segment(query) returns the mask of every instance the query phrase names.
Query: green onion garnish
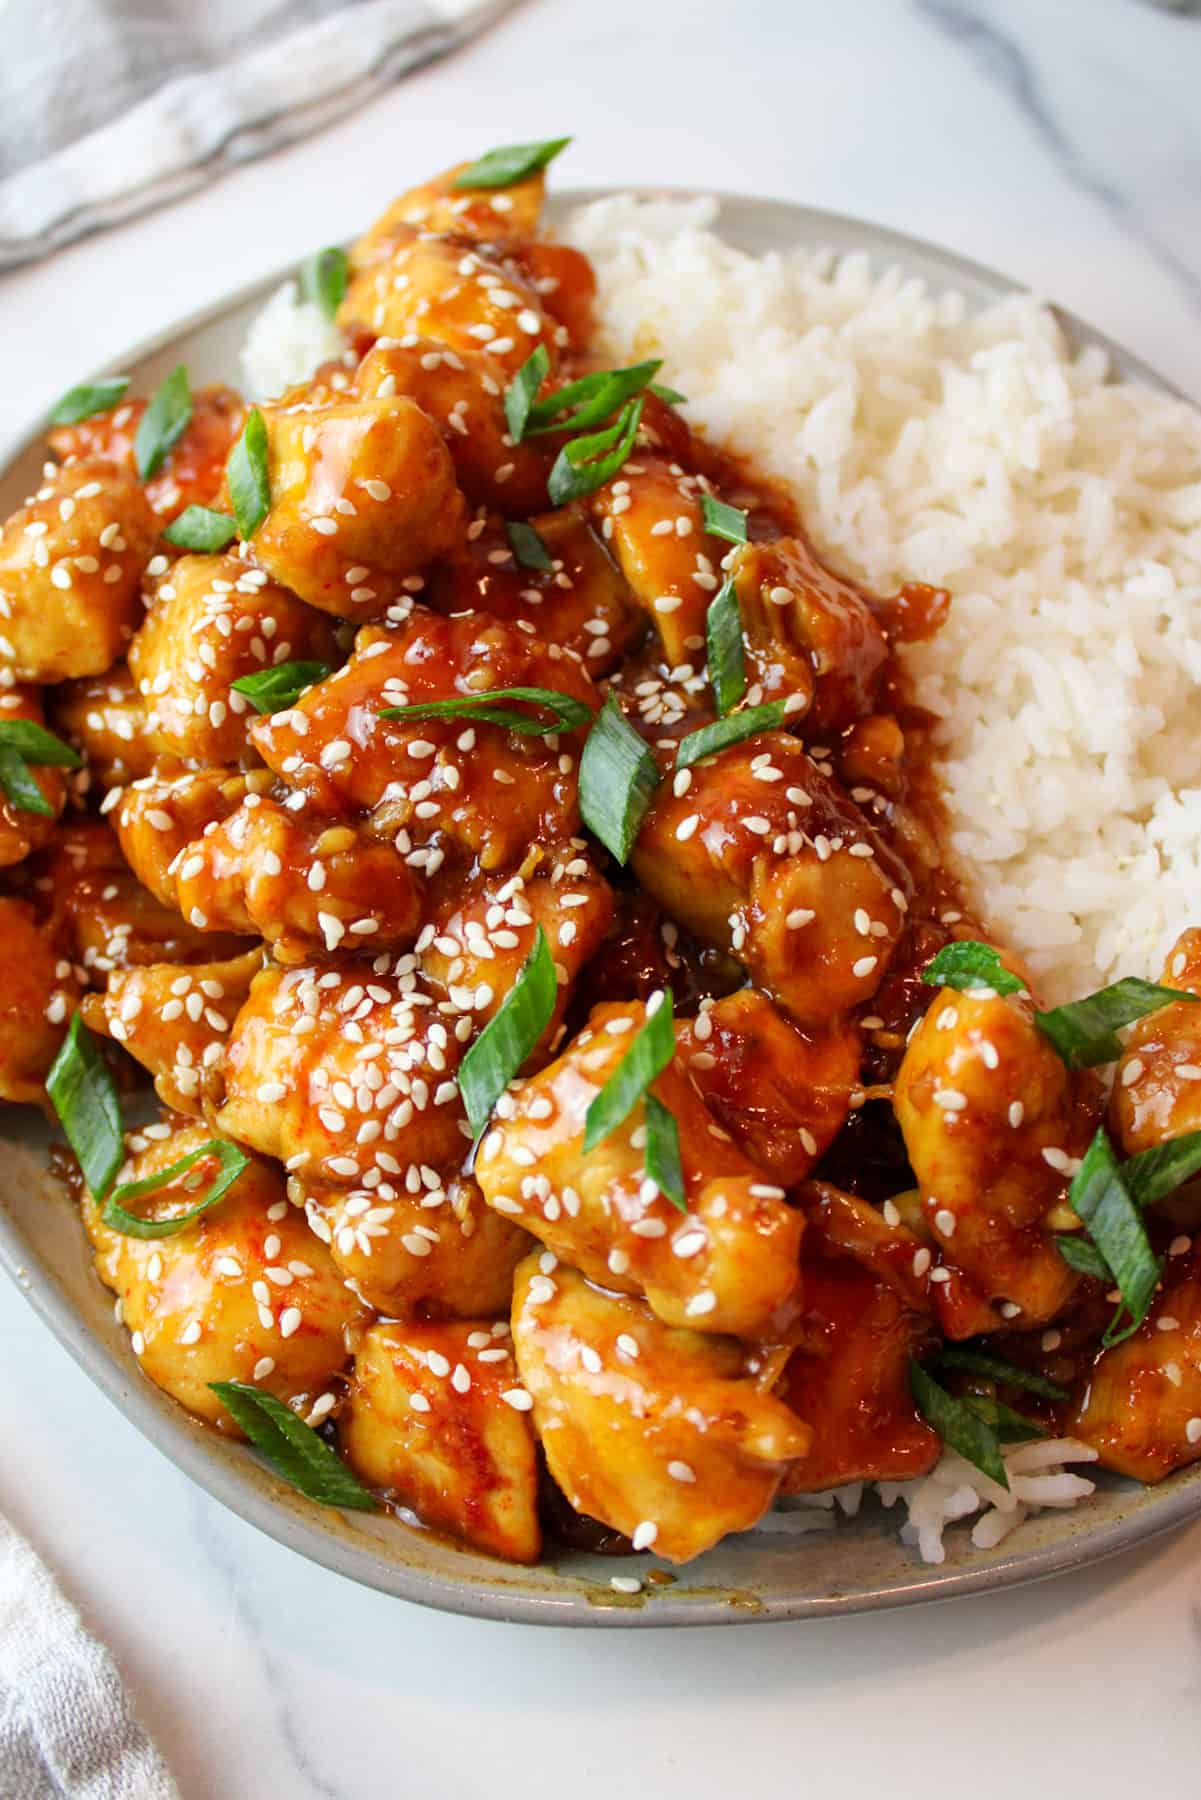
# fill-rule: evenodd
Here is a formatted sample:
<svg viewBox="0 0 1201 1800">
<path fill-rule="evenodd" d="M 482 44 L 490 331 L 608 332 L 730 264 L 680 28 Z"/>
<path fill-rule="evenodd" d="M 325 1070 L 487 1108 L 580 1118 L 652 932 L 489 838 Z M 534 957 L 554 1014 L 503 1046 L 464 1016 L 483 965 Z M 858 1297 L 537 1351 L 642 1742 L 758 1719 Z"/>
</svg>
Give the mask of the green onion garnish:
<svg viewBox="0 0 1201 1800">
<path fill-rule="evenodd" d="M 672 1113 L 649 1090 L 644 1098 L 645 1122 L 647 1136 L 644 1163 L 646 1175 L 680 1211 L 687 1212 L 678 1128 Z"/>
<path fill-rule="evenodd" d="M 665 989 L 655 1011 L 649 1010 L 653 1001 L 648 1003 L 648 1018 L 636 1034 L 613 1073 L 586 1110 L 583 1149 L 586 1155 L 616 1129 L 625 1120 L 656 1078 L 671 1061 L 675 1050 L 675 1034 L 672 991 Z"/>
<path fill-rule="evenodd" d="M 706 493 L 701 496 L 701 504 L 704 528 L 706 532 L 738 545 L 746 544 L 748 540 L 748 520 L 745 512 L 719 500 Z"/>
<path fill-rule="evenodd" d="M 487 1125 L 494 1106 L 533 1051 L 553 1015 L 557 994 L 556 969 L 543 928 L 539 925 L 533 947 L 504 1002 L 462 1058 L 457 1079 L 474 1139 L 478 1140 Z"/>
<path fill-rule="evenodd" d="M 913 1398 L 920 1412 L 945 1443 L 991 1479 L 1007 1490 L 1009 1485 L 997 1430 L 965 1401 L 952 1395 L 928 1374 L 916 1360 L 911 1358 L 909 1364 L 910 1385 Z"/>
<path fill-rule="evenodd" d="M 622 369 L 596 371 L 565 385 L 531 406 L 525 429 L 527 435 L 588 430 L 610 418 L 627 401 L 643 391 L 661 366 L 661 358 Z"/>
<path fill-rule="evenodd" d="M 1065 1233 L 1057 1236 L 1055 1240 L 1058 1249 L 1065 1262 L 1079 1273 L 1104 1281 L 1109 1285 L 1112 1281 L 1112 1275 L 1104 1258 L 1094 1244 L 1082 1233 Z"/>
<path fill-rule="evenodd" d="M 689 767 L 703 758 L 729 748 L 755 735 L 780 727 L 786 715 L 783 702 L 770 702 L 737 711 L 684 737 L 677 746 L 675 766 L 677 770 Z"/>
<path fill-rule="evenodd" d="M 675 405 L 686 403 L 687 397 L 682 393 L 666 385 L 650 383 L 650 392 L 666 404 Z"/>
<path fill-rule="evenodd" d="M 1004 967 L 997 950 L 977 940 L 961 940 L 945 944 L 920 976 L 923 983 L 934 986 L 944 986 L 962 990 L 989 988 L 1000 996 L 1023 991 L 1024 983 Z"/>
<path fill-rule="evenodd" d="M 325 1441 L 284 1403 L 253 1385 L 239 1381 L 223 1381 L 208 1384 L 256 1448 L 264 1455 L 279 1475 L 309 1499 L 328 1506 L 365 1511 L 378 1511 L 377 1502 Z"/>
<path fill-rule="evenodd" d="M 175 1235 L 193 1220 L 217 1204 L 251 1161 L 239 1146 L 228 1140 L 212 1139 L 157 1173 L 141 1180 L 117 1185 L 104 1204 L 103 1222 L 123 1235 L 144 1239 L 156 1239 Z M 221 1168 L 199 1201 L 186 1212 L 160 1220 L 151 1220 L 126 1210 L 122 1202 L 156 1192 L 168 1186 L 202 1159 L 215 1156 Z"/>
<path fill-rule="evenodd" d="M 243 540 L 249 540 L 269 512 L 271 500 L 268 454 L 268 438 L 265 423 L 258 408 L 253 408 L 248 415 L 242 432 L 229 457 L 227 465 L 227 481 L 239 533 Z"/>
<path fill-rule="evenodd" d="M 1131 1316 L 1129 1330 L 1136 1329 L 1146 1315 L 1164 1266 L 1153 1252 L 1138 1209 L 1128 1191 L 1114 1151 L 1104 1128 L 1099 1128 L 1069 1189 L 1068 1200 L 1105 1262 L 1122 1299 L 1122 1308 Z M 1121 1341 L 1113 1335 L 1116 1318 L 1102 1342 Z"/>
<path fill-rule="evenodd" d="M 542 736 L 591 723 L 594 714 L 586 704 L 559 691 L 537 687 L 513 687 L 483 691 L 479 695 L 383 709 L 378 716 L 387 720 L 467 717 L 474 721 L 497 725 L 524 735 Z M 549 710 L 554 716 L 548 721 L 533 718 L 527 713 L 495 704 L 505 700 L 523 701 Z"/>
<path fill-rule="evenodd" d="M 517 562 L 522 567 L 539 571 L 548 571 L 553 567 L 552 559 L 544 541 L 534 527 L 519 521 L 507 521 L 504 528 L 507 540 Z"/>
<path fill-rule="evenodd" d="M 549 358 L 545 347 L 539 344 L 516 373 L 504 396 L 504 410 L 510 433 L 515 442 L 520 442 L 524 435 L 529 417 L 539 389 L 549 370 Z"/>
<path fill-rule="evenodd" d="M 935 1360 L 939 1365 L 980 1375 L 1008 1386 L 1026 1391 L 1050 1400 L 1061 1401 L 1068 1399 L 1067 1390 L 1045 1377 L 1020 1367 L 989 1353 L 955 1345 L 947 1345 L 937 1353 Z"/>
<path fill-rule="evenodd" d="M 545 168 L 572 140 L 567 137 L 532 143 L 501 146 L 490 150 L 456 176 L 452 185 L 457 189 L 499 189 L 509 187 Z"/>
<path fill-rule="evenodd" d="M 747 691 L 741 614 L 734 582 L 727 578 L 707 609 L 707 656 L 709 676 L 719 714 L 730 714 Z"/>
<path fill-rule="evenodd" d="M 1035 1022 L 1069 1068 L 1090 1067 L 1119 1059 L 1123 1048 L 1115 1030 L 1175 1002 L 1195 1003 L 1199 997 L 1191 993 L 1156 985 L 1137 978 L 1125 978 L 1079 1001 L 1035 1014 Z"/>
<path fill-rule="evenodd" d="M 247 698 L 258 713 L 269 714 L 290 709 L 308 688 L 332 674 L 332 666 L 321 661 L 297 660 L 283 663 L 233 680 L 231 687 Z"/>
<path fill-rule="evenodd" d="M 1141 1208 L 1149 1206 L 1174 1191 L 1201 1168 L 1201 1131 L 1193 1131 L 1132 1156 L 1122 1166 L 1122 1176 L 1132 1200 Z"/>
<path fill-rule="evenodd" d="M 203 553 L 215 553 L 225 548 L 237 534 L 236 521 L 227 514 L 198 505 L 190 505 L 161 533 L 167 541 L 186 550 Z"/>
<path fill-rule="evenodd" d="M 75 386 L 65 393 L 49 415 L 50 425 L 70 425 L 113 409 L 129 387 L 129 377 L 119 376 L 94 383 Z"/>
<path fill-rule="evenodd" d="M 348 259 L 345 251 L 337 246 L 325 248 L 316 253 L 301 265 L 298 278 L 300 295 L 304 301 L 317 305 L 325 316 L 332 319 L 345 295 L 348 283 Z"/>
<path fill-rule="evenodd" d="M 660 779 L 656 761 L 639 734 L 627 723 L 614 697 L 610 693 L 585 742 L 579 769 L 579 802 L 582 821 L 624 867 Z"/>
<path fill-rule="evenodd" d="M 614 476 L 625 461 L 635 443 L 644 404 L 644 396 L 640 395 L 623 407 L 613 425 L 595 433 L 574 438 L 562 448 L 548 476 L 548 494 L 553 505 L 558 506 L 596 491 Z"/>
<path fill-rule="evenodd" d="M 46 800 L 30 771 L 30 765 L 46 765 L 78 769 L 83 761 L 76 751 L 37 723 L 27 720 L 2 720 L 0 724 L 0 786 L 9 802 L 18 810 L 44 816 L 53 816 L 55 810 Z"/>
<path fill-rule="evenodd" d="M 103 1200 L 124 1157 L 123 1129 L 120 1104 L 113 1078 L 81 1016 L 76 1012 L 46 1080 L 47 1091 L 61 1125 L 76 1156 L 87 1185 L 96 1198 Z"/>
<path fill-rule="evenodd" d="M 1048 1433 L 1043 1426 L 992 1396 L 968 1394 L 960 1397 L 962 1402 L 995 1432 L 1000 1444 L 1012 1444 L 1047 1437 Z"/>
<path fill-rule="evenodd" d="M 144 481 L 150 479 L 161 467 L 167 455 L 185 431 L 192 417 L 193 403 L 186 366 L 180 363 L 165 379 L 153 395 L 138 425 L 134 447 L 135 461 L 139 477 Z"/>
</svg>

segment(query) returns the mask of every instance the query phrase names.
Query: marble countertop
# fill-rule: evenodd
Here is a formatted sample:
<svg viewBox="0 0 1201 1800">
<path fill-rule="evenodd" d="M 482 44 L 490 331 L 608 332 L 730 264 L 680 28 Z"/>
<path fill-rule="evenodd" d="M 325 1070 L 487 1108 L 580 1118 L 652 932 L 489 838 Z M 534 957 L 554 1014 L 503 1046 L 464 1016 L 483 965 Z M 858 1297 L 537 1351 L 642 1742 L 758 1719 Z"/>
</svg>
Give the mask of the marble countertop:
<svg viewBox="0 0 1201 1800">
<path fill-rule="evenodd" d="M 0 1289 L 0 1506 L 31 1538 L 116 1655 L 189 1800 L 345 1800 L 605 1796 L 622 1787 L 657 1800 L 704 1800 L 739 1788 L 911 1796 L 963 1781 L 980 1800 L 1072 1790 L 1114 1800 L 1138 1784 L 1172 1796 L 1190 1791 L 1201 1743 L 1201 1525 L 1103 1567 L 1025 1590 L 918 1611 L 765 1630 L 615 1634 L 540 1631 L 450 1619 L 359 1589 L 292 1555 L 212 1503 L 120 1420 L 7 1286 Z M 406 181 L 483 144 L 575 131 L 558 179 L 575 183 L 666 182 L 781 195 L 877 220 L 991 263 L 1087 317 L 1201 399 L 1201 135 L 1197 123 L 1201 24 L 1123 0 L 612 0 L 534 0 L 472 47 L 408 80 L 354 119 L 184 202 L 3 281 L 7 407 L 15 420 L 52 401 L 75 371 L 102 366 L 140 336 L 366 220 Z"/>
</svg>

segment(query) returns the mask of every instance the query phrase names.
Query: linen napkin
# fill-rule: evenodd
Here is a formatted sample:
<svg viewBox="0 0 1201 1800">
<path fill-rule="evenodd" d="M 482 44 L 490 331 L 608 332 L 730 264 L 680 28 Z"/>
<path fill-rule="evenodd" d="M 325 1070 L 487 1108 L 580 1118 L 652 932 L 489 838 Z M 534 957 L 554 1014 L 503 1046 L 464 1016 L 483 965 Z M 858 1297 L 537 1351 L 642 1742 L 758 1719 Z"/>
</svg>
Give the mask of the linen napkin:
<svg viewBox="0 0 1201 1800">
<path fill-rule="evenodd" d="M 517 0 L 0 0 L 5 42 L 0 64 L 0 269 L 35 259 L 85 233 L 115 223 L 209 182 L 225 169 L 287 144 L 344 114 L 408 71 L 462 44 L 514 5 Z"/>
<path fill-rule="evenodd" d="M 134 1717 L 110 1654 L 90 1635 L 31 1546 L 0 1517 L 0 1800 L 180 1800 L 179 1791 L 152 1743 Z"/>
</svg>

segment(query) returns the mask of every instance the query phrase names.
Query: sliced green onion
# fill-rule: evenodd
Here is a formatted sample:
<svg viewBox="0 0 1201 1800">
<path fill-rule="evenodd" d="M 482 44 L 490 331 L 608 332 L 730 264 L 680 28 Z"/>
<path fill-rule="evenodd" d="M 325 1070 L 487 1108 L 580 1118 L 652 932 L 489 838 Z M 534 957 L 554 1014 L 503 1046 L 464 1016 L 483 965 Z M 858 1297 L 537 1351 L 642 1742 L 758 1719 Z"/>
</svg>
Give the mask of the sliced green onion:
<svg viewBox="0 0 1201 1800">
<path fill-rule="evenodd" d="M 250 1384 L 239 1381 L 222 1381 L 208 1384 L 249 1439 L 282 1478 L 308 1498 L 325 1506 L 364 1511 L 378 1511 L 378 1504 L 332 1448 L 282 1401 Z"/>
<path fill-rule="evenodd" d="M 1141 1208 L 1149 1206 L 1177 1189 L 1201 1168 L 1201 1131 L 1193 1131 L 1132 1156 L 1122 1166 L 1122 1176 L 1132 1200 Z"/>
<path fill-rule="evenodd" d="M 153 395 L 138 425 L 134 447 L 135 461 L 139 477 L 144 481 L 150 479 L 161 467 L 167 455 L 185 431 L 192 417 L 193 403 L 186 366 L 180 363 L 165 379 Z"/>
<path fill-rule="evenodd" d="M 549 371 L 549 358 L 545 347 L 539 344 L 517 372 L 505 393 L 503 405 L 508 426 L 515 443 L 522 440 L 538 391 Z"/>
<path fill-rule="evenodd" d="M 27 763 L 66 767 L 76 769 L 82 766 L 82 758 L 77 751 L 40 725 L 30 720 L 1 720 L 0 725 L 0 746 L 13 751 Z"/>
<path fill-rule="evenodd" d="M 507 540 L 519 566 L 540 571 L 549 571 L 553 566 L 552 558 L 543 540 L 535 528 L 526 523 L 518 521 L 507 521 L 504 528 Z"/>
<path fill-rule="evenodd" d="M 1106 987 L 1085 998 L 1035 1015 L 1035 1023 L 1069 1068 L 1090 1067 L 1119 1059 L 1123 1045 L 1115 1034 L 1117 1029 L 1175 1002 L 1196 1003 L 1199 996 L 1130 977 Z"/>
<path fill-rule="evenodd" d="M 757 734 L 779 728 L 784 721 L 785 711 L 783 702 L 770 702 L 737 711 L 684 737 L 677 746 L 675 766 L 677 770 L 691 766 L 705 757 L 727 749 Z"/>
<path fill-rule="evenodd" d="M 962 1403 L 971 1409 L 996 1435 L 1000 1444 L 1012 1444 L 1047 1437 L 1048 1433 L 1043 1426 L 992 1396 L 976 1394 L 961 1395 Z"/>
<path fill-rule="evenodd" d="M 317 306 L 327 318 L 333 319 L 345 295 L 348 283 L 348 261 L 345 249 L 335 246 L 323 249 L 305 261 L 300 267 L 298 280 L 300 295 L 303 300 Z"/>
<path fill-rule="evenodd" d="M 1083 1233 L 1065 1233 L 1057 1236 L 1055 1242 L 1060 1254 L 1065 1262 L 1077 1272 L 1112 1284 L 1112 1274 L 1101 1252 Z"/>
<path fill-rule="evenodd" d="M 259 714 L 269 714 L 290 709 L 308 688 L 332 674 L 332 666 L 318 660 L 297 660 L 287 662 L 238 678 L 232 682 L 231 687 L 249 700 Z"/>
<path fill-rule="evenodd" d="M 47 1092 L 90 1190 L 98 1200 L 104 1198 L 125 1155 L 120 1103 L 111 1073 L 81 1016 L 76 1012 L 46 1080 Z"/>
<path fill-rule="evenodd" d="M 647 1136 L 644 1163 L 646 1175 L 680 1211 L 687 1212 L 678 1128 L 672 1113 L 648 1090 L 644 1100 L 646 1132 Z"/>
<path fill-rule="evenodd" d="M 558 389 L 531 406 L 525 435 L 585 431 L 608 420 L 625 402 L 643 391 L 661 366 L 661 358 L 622 369 L 595 371 Z"/>
<path fill-rule="evenodd" d="M 1009 1485 L 997 1431 L 963 1400 L 956 1398 L 931 1377 L 917 1361 L 911 1358 L 909 1365 L 910 1388 L 916 1405 L 927 1421 L 946 1444 L 992 1480 L 1007 1490 Z"/>
<path fill-rule="evenodd" d="M 212 1139 L 157 1173 L 140 1180 L 118 1185 L 104 1204 L 103 1222 L 123 1235 L 143 1239 L 157 1239 L 174 1235 L 221 1200 L 238 1177 L 250 1165 L 250 1159 L 239 1146 L 228 1140 Z M 168 1186 L 202 1159 L 217 1158 L 220 1169 L 199 1201 L 186 1212 L 161 1220 L 148 1219 L 126 1210 L 123 1202 L 156 1192 Z"/>
<path fill-rule="evenodd" d="M 741 612 L 734 583 L 728 578 L 708 606 L 706 624 L 709 677 L 719 714 L 730 714 L 747 691 Z"/>
<path fill-rule="evenodd" d="M 1023 991 L 1024 983 L 1004 967 L 998 952 L 990 946 L 975 940 L 961 940 L 945 944 L 920 976 L 924 984 L 964 990 L 988 987 L 1000 996 Z"/>
<path fill-rule="evenodd" d="M 666 385 L 651 383 L 650 390 L 655 396 L 668 405 L 677 405 L 686 403 L 687 397 L 682 393 Z"/>
<path fill-rule="evenodd" d="M 45 817 L 55 817 L 55 809 L 46 799 L 39 784 L 24 759 L 13 749 L 0 745 L 0 787 L 7 801 L 15 810 Z"/>
<path fill-rule="evenodd" d="M 586 704 L 559 691 L 537 687 L 515 687 L 481 691 L 478 695 L 383 709 L 378 717 L 389 720 L 467 717 L 475 721 L 497 725 L 524 735 L 541 736 L 577 728 L 591 722 L 594 715 Z M 548 721 L 533 718 L 529 714 L 495 704 L 505 700 L 523 701 L 549 710 L 554 716 Z"/>
<path fill-rule="evenodd" d="M 601 431 L 572 439 L 561 450 L 548 476 L 548 493 L 553 505 L 558 506 L 595 492 L 615 475 L 633 448 L 637 436 L 645 398 L 641 395 L 624 405 L 613 425 Z"/>
<path fill-rule="evenodd" d="M 583 1145 L 585 1155 L 591 1151 L 621 1124 L 646 1093 L 653 1081 L 671 1061 L 675 1050 L 675 1031 L 671 989 L 665 989 L 657 1009 L 648 1015 L 645 1023 L 638 1031 L 612 1074 L 586 1109 Z"/>
<path fill-rule="evenodd" d="M 190 505 L 163 531 L 162 536 L 173 545 L 198 553 L 215 553 L 225 548 L 237 534 L 237 522 L 227 514 L 198 505 Z"/>
<path fill-rule="evenodd" d="M 525 1063 L 549 1024 L 556 1004 L 557 982 L 555 966 L 543 928 L 539 925 L 533 947 L 513 985 L 499 1009 L 462 1058 L 457 1079 L 474 1139 L 478 1140 L 487 1125 L 497 1100 Z"/>
<path fill-rule="evenodd" d="M 940 1365 L 980 1375 L 1008 1386 L 1026 1391 L 1050 1400 L 1061 1401 L 1068 1399 L 1068 1391 L 1049 1379 L 991 1354 L 964 1347 L 949 1345 L 939 1351 L 935 1360 Z"/>
<path fill-rule="evenodd" d="M 1126 1187 L 1116 1155 L 1103 1127 L 1096 1134 L 1070 1187 L 1068 1200 L 1105 1261 L 1135 1328 L 1145 1317 L 1164 1267 L 1151 1248 L 1141 1216 Z M 1113 1341 L 1107 1332 L 1105 1342 Z"/>
<path fill-rule="evenodd" d="M 261 412 L 254 407 L 248 415 L 242 432 L 229 457 L 227 465 L 227 481 L 239 533 L 243 540 L 249 540 L 267 515 L 271 504 L 267 431 Z"/>
<path fill-rule="evenodd" d="M 119 376 L 90 384 L 82 384 L 71 388 L 61 398 L 49 415 L 49 423 L 55 426 L 70 425 L 113 409 L 128 389 L 129 377 Z"/>
<path fill-rule="evenodd" d="M 638 733 L 627 722 L 614 697 L 610 693 L 585 742 L 579 769 L 579 802 L 582 821 L 624 867 L 660 779 L 657 762 Z"/>
<path fill-rule="evenodd" d="M 738 545 L 746 544 L 748 540 L 748 518 L 746 512 L 721 501 L 706 493 L 701 496 L 701 505 L 704 528 L 706 532 Z"/>
<path fill-rule="evenodd" d="M 452 185 L 457 189 L 499 189 L 509 187 L 542 170 L 572 141 L 570 136 L 531 143 L 501 146 L 491 149 L 456 176 Z"/>
</svg>

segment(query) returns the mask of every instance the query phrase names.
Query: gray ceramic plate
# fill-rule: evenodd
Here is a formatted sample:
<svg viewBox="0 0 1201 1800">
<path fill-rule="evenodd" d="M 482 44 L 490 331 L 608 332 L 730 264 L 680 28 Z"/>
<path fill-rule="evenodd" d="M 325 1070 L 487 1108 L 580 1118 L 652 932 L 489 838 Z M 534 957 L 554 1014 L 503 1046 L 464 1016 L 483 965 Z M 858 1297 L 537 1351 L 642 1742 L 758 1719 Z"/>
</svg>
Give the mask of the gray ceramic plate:
<svg viewBox="0 0 1201 1800">
<path fill-rule="evenodd" d="M 59 1340 L 132 1425 L 217 1498 L 285 1545 L 358 1581 L 422 1604 L 485 1617 L 564 1625 L 644 1626 L 784 1620 L 903 1605 L 1003 1587 L 1068 1570 L 1128 1548 L 1201 1514 L 1201 1464 L 1152 1491 L 1103 1476 L 1097 1497 L 1078 1511 L 1041 1514 L 996 1552 L 973 1552 L 964 1528 L 949 1531 L 947 1563 L 930 1569 L 898 1540 L 898 1516 L 869 1501 L 859 1517 L 832 1530 L 794 1536 L 768 1526 L 726 1542 L 663 1586 L 629 1598 L 612 1593 L 612 1573 L 647 1573 L 652 1557 L 615 1561 L 574 1553 L 532 1570 L 510 1567 L 391 1520 L 335 1513 L 307 1502 L 265 1469 L 248 1450 L 202 1427 L 142 1377 L 112 1314 L 111 1297 L 92 1273 L 74 1207 L 45 1173 L 45 1128 L 30 1116 L 18 1141 L 8 1140 L 0 1167 L 0 1260 Z M 1016 290 L 1005 278 L 939 249 L 855 220 L 784 203 L 730 196 L 722 202 L 719 229 L 731 242 L 754 253 L 812 243 L 870 255 L 981 304 Z M 239 378 L 237 352 L 253 311 L 289 271 L 283 271 L 117 359 L 142 391 L 184 359 L 195 381 Z M 0 505 L 7 514 L 36 483 L 42 421 L 0 453 Z M 1082 323 L 1061 314 L 1075 341 L 1102 344 L 1120 372 L 1166 390 L 1167 383 Z M 599 195 L 589 192 L 557 196 L 551 216 Z M 63 388 L 84 375 L 64 363 Z"/>
</svg>

